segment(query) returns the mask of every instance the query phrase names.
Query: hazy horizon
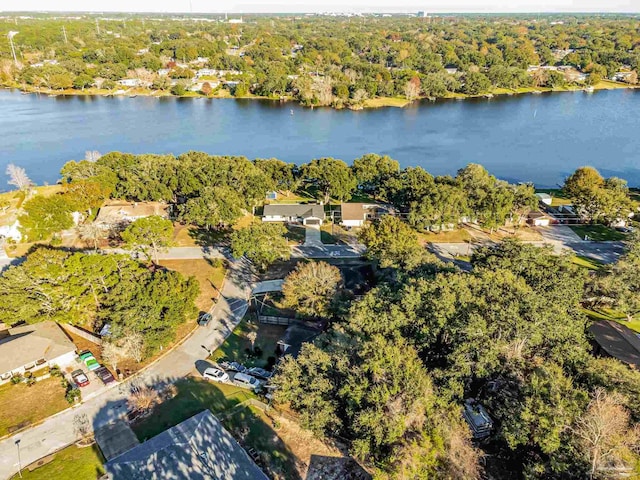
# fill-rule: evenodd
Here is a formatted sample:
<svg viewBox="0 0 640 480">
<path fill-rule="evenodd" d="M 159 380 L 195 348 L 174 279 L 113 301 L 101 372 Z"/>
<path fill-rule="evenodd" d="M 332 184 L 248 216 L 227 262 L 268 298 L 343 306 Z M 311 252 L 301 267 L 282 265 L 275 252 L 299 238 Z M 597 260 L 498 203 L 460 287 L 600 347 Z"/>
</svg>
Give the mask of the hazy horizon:
<svg viewBox="0 0 640 480">
<path fill-rule="evenodd" d="M 439 0 L 428 2 L 409 0 L 399 3 L 392 3 L 387 0 L 350 0 L 344 1 L 330 0 L 326 1 L 318 0 L 297 1 L 291 0 L 256 0 L 213 3 L 208 0 L 179 0 L 173 1 L 141 0 L 111 0 L 107 6 L 104 1 L 89 0 L 4 0 L 0 6 L 0 12 L 79 12 L 140 13 L 299 13 L 346 12 L 414 13 L 421 10 L 430 13 L 617 13 L 640 13 L 640 0 L 514 0 L 507 2 L 503 0 L 485 0 L 481 2 L 470 0 Z"/>
</svg>

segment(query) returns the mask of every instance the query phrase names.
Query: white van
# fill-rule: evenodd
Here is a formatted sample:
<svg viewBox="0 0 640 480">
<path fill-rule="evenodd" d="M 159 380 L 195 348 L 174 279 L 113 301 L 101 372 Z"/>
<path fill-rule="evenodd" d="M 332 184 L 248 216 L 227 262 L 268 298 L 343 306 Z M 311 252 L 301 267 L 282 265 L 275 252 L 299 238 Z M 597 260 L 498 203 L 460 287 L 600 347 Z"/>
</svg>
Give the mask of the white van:
<svg viewBox="0 0 640 480">
<path fill-rule="evenodd" d="M 250 375 L 242 373 L 236 373 L 233 379 L 234 384 L 241 387 L 254 390 L 257 390 L 261 388 L 262 384 L 258 379 Z"/>
</svg>

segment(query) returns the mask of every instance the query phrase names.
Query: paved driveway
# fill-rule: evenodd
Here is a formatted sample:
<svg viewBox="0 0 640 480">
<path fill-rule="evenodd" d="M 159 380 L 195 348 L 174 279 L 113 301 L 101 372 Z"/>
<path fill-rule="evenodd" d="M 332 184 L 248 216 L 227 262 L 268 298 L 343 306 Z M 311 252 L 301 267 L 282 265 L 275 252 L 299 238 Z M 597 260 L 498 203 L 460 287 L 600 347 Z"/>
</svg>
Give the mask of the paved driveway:
<svg viewBox="0 0 640 480">
<path fill-rule="evenodd" d="M 554 225 L 556 226 L 542 227 L 538 227 L 538 230 L 543 237 L 548 242 L 559 242 L 565 244 L 580 242 L 584 240 L 577 235 L 569 226 L 563 225 Z"/>
<path fill-rule="evenodd" d="M 323 245 L 321 238 L 321 233 L 319 225 L 307 225 L 303 228 L 305 228 L 305 238 L 304 247 L 322 247 Z"/>
<path fill-rule="evenodd" d="M 206 327 L 200 327 L 180 345 L 132 379 L 104 390 L 101 394 L 85 401 L 81 404 L 48 419 L 38 425 L 6 439 L 0 441 L 0 479 L 7 479 L 18 471 L 18 453 L 15 441 L 20 439 L 20 453 L 22 466 L 26 466 L 76 441 L 77 437 L 73 424 L 75 416 L 86 414 L 95 430 L 120 418 L 126 414 L 128 398 L 132 382 L 144 382 L 151 385 L 172 382 L 190 373 L 195 370 L 195 362 L 208 357 L 208 351 L 217 349 L 243 317 L 248 307 L 247 300 L 255 277 L 249 263 L 243 259 L 232 262 L 222 292 L 222 296 L 212 310 L 214 320 Z"/>
<path fill-rule="evenodd" d="M 304 245 L 291 247 L 291 254 L 292 258 L 360 258 L 364 253 L 366 248 L 362 245 L 327 245 L 321 244 L 321 246 L 308 246 Z"/>
</svg>

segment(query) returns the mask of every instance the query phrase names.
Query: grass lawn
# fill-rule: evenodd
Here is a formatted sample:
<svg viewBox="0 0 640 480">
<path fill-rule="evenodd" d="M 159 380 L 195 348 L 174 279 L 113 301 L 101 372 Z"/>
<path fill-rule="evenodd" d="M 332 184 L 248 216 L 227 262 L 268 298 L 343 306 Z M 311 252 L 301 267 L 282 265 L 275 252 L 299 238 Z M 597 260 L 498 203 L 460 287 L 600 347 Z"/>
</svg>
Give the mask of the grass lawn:
<svg viewBox="0 0 640 480">
<path fill-rule="evenodd" d="M 589 239 L 595 241 L 616 241 L 625 240 L 626 236 L 624 233 L 616 231 L 615 229 L 602 225 L 595 224 L 593 225 L 568 225 L 581 239 L 584 239 L 587 234 Z"/>
<path fill-rule="evenodd" d="M 380 98 L 367 99 L 364 104 L 365 109 L 366 108 L 395 107 L 404 107 L 410 103 L 405 98 L 397 97 L 378 97 Z"/>
<path fill-rule="evenodd" d="M 464 243 L 472 239 L 471 235 L 464 229 L 458 229 L 454 230 L 437 233 L 418 233 L 419 242 L 423 244 L 428 243 Z"/>
<path fill-rule="evenodd" d="M 213 266 L 211 260 L 205 259 L 182 259 L 178 260 L 161 260 L 159 263 L 169 269 L 177 271 L 186 276 L 194 276 L 200 284 L 200 292 L 195 302 L 200 311 L 208 311 L 213 304 L 214 298 L 219 297 L 219 291 L 222 287 L 226 269 L 223 262 L 218 266 Z"/>
<path fill-rule="evenodd" d="M 286 204 L 309 203 L 316 203 L 316 199 L 305 192 L 282 192 L 278 191 L 276 200 L 269 200 L 269 204 Z"/>
<path fill-rule="evenodd" d="M 249 390 L 225 384 L 216 384 L 197 378 L 186 378 L 175 383 L 178 392 L 175 397 L 162 403 L 156 407 L 152 415 L 132 425 L 133 430 L 140 441 L 150 438 L 208 408 L 212 413 L 217 414 L 228 410 L 240 403 L 256 396 Z"/>
<path fill-rule="evenodd" d="M 286 236 L 287 240 L 290 245 L 299 245 L 304 243 L 306 234 L 304 226 L 297 226 L 288 224 L 284 224 L 287 231 Z"/>
<path fill-rule="evenodd" d="M 351 198 L 348 203 L 377 203 L 377 200 L 373 197 L 363 192 L 361 192 L 355 191 L 357 192 L 353 193 Z"/>
<path fill-rule="evenodd" d="M 254 366 L 265 367 L 268 362 L 268 357 L 275 356 L 276 345 L 286 330 L 285 326 L 270 325 L 266 324 L 250 323 L 245 319 L 238 325 L 225 341 L 209 358 L 213 361 L 218 361 L 224 359 L 231 361 L 236 361 L 248 366 Z M 252 331 L 257 332 L 257 338 L 255 344 L 262 352 L 261 356 L 257 358 L 248 356 L 252 345 L 246 335 Z"/>
<path fill-rule="evenodd" d="M 104 460 L 98 448 L 95 444 L 89 447 L 79 448 L 74 445 L 65 448 L 54 454 L 53 460 L 46 464 L 32 471 L 28 471 L 27 467 L 22 469 L 22 478 L 26 480 L 43 480 L 62 479 L 85 480 L 95 480 L 101 477 L 105 472 L 103 466 Z M 18 479 L 19 475 L 15 475 L 12 479 Z"/>
<path fill-rule="evenodd" d="M 321 242 L 324 244 L 336 244 L 337 242 L 337 238 L 331 233 L 332 231 L 332 225 L 328 223 L 324 223 L 321 227 Z"/>
<path fill-rule="evenodd" d="M 640 318 L 634 318 L 631 320 L 627 320 L 627 316 L 622 313 L 608 308 L 602 308 L 590 309 L 582 308 L 583 312 L 593 321 L 606 320 L 611 320 L 619 323 L 640 334 Z"/>
<path fill-rule="evenodd" d="M 261 220 L 253 215 L 249 214 L 242 217 L 234 224 L 233 229 L 234 230 L 240 230 L 248 227 L 255 223 L 261 223 Z"/>
<path fill-rule="evenodd" d="M 603 264 L 593 259 L 583 256 L 577 255 L 572 256 L 572 263 L 580 267 L 586 268 L 586 269 L 595 271 L 600 270 L 603 266 Z"/>
<path fill-rule="evenodd" d="M 226 416 L 223 420 L 224 425 L 243 446 L 252 447 L 260 453 L 261 459 L 261 465 L 274 478 L 299 479 L 300 475 L 296 469 L 297 457 L 285 443 L 273 428 L 274 421 L 258 408 L 247 406 L 238 408 L 232 415 Z"/>
<path fill-rule="evenodd" d="M 29 424 L 34 424 L 70 406 L 65 398 L 65 388 L 61 386 L 61 381 L 56 376 L 48 379 L 37 382 L 30 387 L 23 383 L 16 385 L 10 383 L 0 387 L 0 432 L 0 436 L 7 434 L 10 428 L 24 423 Z"/>
<path fill-rule="evenodd" d="M 572 204 L 571 200 L 565 196 L 561 189 L 536 189 L 536 193 L 545 193 L 549 194 L 552 198 L 552 202 L 551 206 L 556 207 L 563 205 Z"/>
</svg>

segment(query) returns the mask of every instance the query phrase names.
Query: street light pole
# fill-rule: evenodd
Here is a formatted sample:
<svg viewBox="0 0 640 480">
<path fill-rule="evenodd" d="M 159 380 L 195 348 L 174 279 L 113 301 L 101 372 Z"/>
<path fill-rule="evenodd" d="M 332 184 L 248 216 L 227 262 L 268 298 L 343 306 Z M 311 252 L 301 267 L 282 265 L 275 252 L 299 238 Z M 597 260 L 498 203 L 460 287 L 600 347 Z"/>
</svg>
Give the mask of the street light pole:
<svg viewBox="0 0 640 480">
<path fill-rule="evenodd" d="M 12 54 L 14 61 L 14 65 L 17 66 L 17 59 L 15 49 L 13 42 L 13 37 L 20 32 L 15 31 L 9 31 L 8 36 L 10 43 Z"/>
<path fill-rule="evenodd" d="M 20 439 L 16 439 L 18 440 L 15 440 L 15 445 L 17 446 L 18 458 L 19 476 L 20 478 L 24 478 L 22 477 L 21 468 L 20 447 Z"/>
</svg>

